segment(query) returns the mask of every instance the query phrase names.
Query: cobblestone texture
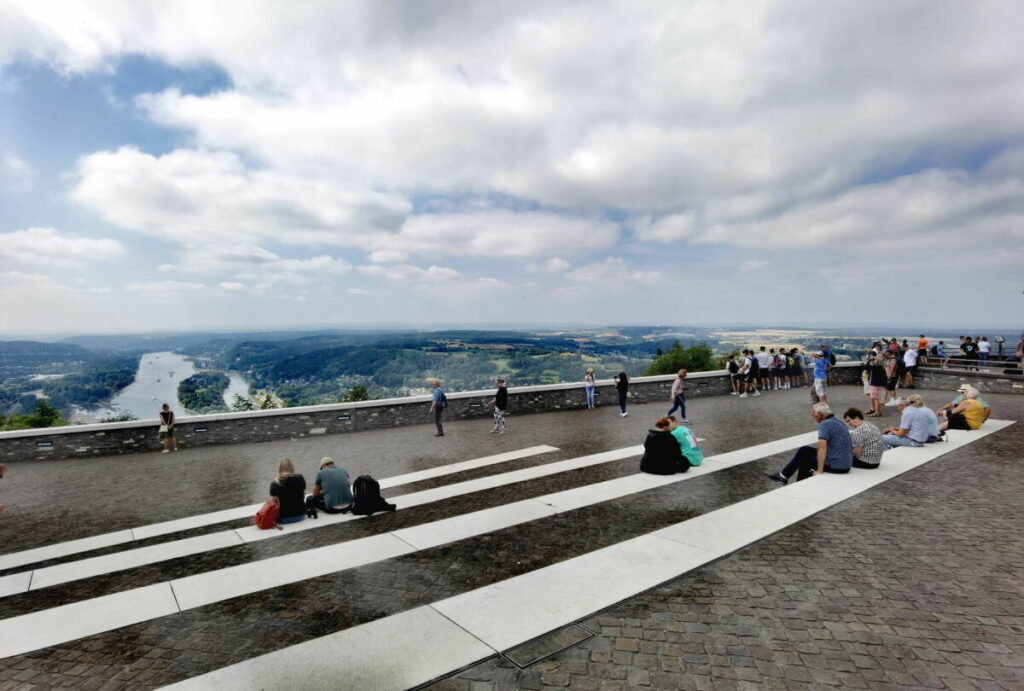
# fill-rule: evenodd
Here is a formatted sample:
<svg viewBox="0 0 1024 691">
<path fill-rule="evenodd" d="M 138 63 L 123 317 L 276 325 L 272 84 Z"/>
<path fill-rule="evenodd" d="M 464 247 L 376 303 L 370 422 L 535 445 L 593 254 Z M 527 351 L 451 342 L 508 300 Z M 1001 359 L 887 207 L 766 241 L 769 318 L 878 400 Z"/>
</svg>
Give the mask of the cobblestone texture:
<svg viewBox="0 0 1024 691">
<path fill-rule="evenodd" d="M 1022 506 L 1018 460 L 1024 434 L 1017 424 L 715 563 L 581 623 L 598 636 L 523 671 L 499 657 L 436 684 L 435 688 L 779 688 L 834 685 L 854 687 L 1020 688 L 1024 682 L 1024 613 L 1021 605 L 1024 540 L 1016 525 Z M 779 463 L 783 455 L 643 493 L 643 500 L 610 502 L 395 559 L 270 590 L 0 661 L 0 688 L 151 688 L 450 596 L 632 537 L 773 488 L 760 472 Z M 636 471 L 631 459 L 353 522 L 0 600 L 1 617 L 164 579 L 367 535 Z M 792 391 L 740 402 L 730 397 L 709 398 L 690 410 L 711 454 L 811 429 L 806 391 Z M 565 457 L 638 443 L 660 406 L 638 407 L 639 419 L 610 418 L 601 411 L 582 411 L 515 419 L 513 427 L 532 443 L 553 441 Z M 465 439 L 444 441 L 476 449 L 476 456 L 523 446 L 522 440 L 489 437 L 479 421 L 464 423 Z M 242 447 L 239 459 L 224 458 L 226 467 L 200 465 L 201 455 L 187 460 L 179 474 L 202 481 L 240 473 L 255 452 Z M 193 501 L 222 509 L 218 484 L 167 500 L 181 516 L 195 511 Z M 100 461 L 156 488 L 152 465 L 131 468 L 132 457 Z M 444 453 L 432 452 L 395 462 L 384 476 L 439 463 Z M 996 395 L 997 417 L 1022 418 L 1024 398 Z M 384 444 L 426 443 L 408 430 L 395 430 Z M 23 464 L 35 482 L 46 483 L 52 464 Z M 836 403 L 858 403 L 860 393 L 848 387 L 835 390 Z M 345 437 L 371 448 L 383 439 L 374 432 Z M 323 440 L 302 440 L 310 457 L 319 454 Z M 51 514 L 51 522 L 67 528 L 75 517 Z M 510 445 L 485 452 L 480 442 Z M 47 525 L 36 515 L 27 525 Z"/>
<path fill-rule="evenodd" d="M 1024 533 L 1021 529 L 1024 429 L 1018 424 L 904 475 L 718 561 L 580 623 L 600 635 L 522 671 L 499 657 L 432 685 L 431 689 L 526 688 L 561 687 L 575 689 L 861 688 L 1024 689 Z M 1020 419 L 1024 401 L 999 397 L 1002 416 Z"/>
</svg>

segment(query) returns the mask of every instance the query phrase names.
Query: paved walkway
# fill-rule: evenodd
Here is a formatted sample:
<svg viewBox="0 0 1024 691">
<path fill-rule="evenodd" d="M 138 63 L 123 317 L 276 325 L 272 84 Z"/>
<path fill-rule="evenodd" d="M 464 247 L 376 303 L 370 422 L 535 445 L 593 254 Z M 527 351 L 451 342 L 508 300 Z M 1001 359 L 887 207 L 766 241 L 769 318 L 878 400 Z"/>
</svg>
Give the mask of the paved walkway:
<svg viewBox="0 0 1024 691">
<path fill-rule="evenodd" d="M 636 407 L 625 421 L 610 409 L 514 417 L 509 435 L 488 436 L 486 421 L 451 422 L 449 437 L 433 439 L 424 427 L 332 437 L 70 462 L 15 464 L 3 495 L 10 508 L 0 519 L 5 535 L 0 564 L 16 552 L 102 534 L 129 532 L 132 541 L 0 569 L 0 590 L 31 572 L 36 585 L 0 599 L 0 616 L 8 622 L 39 622 L 53 612 L 88 633 L 37 649 L 17 635 L 26 651 L 0 660 L 0 689 L 22 687 L 141 688 L 183 680 L 295 645 L 312 645 L 389 621 L 446 600 L 456 600 L 596 554 L 746 501 L 774 502 L 776 487 L 759 475 L 789 454 L 757 445 L 807 434 L 814 427 L 806 410 L 806 390 L 740 401 L 731 397 L 702 400 L 689 412 L 712 460 L 703 471 L 667 486 L 637 484 L 635 448 L 660 409 Z M 862 658 L 884 658 L 879 649 L 919 650 L 885 637 L 911 638 L 905 632 L 857 628 L 882 614 L 912 621 L 930 643 L 948 619 L 927 619 L 928 627 L 906 616 L 907 603 L 937 607 L 940 598 L 909 596 L 898 576 L 945 573 L 942 595 L 981 583 L 1000 585 L 986 596 L 1007 610 L 985 609 L 987 618 L 1018 616 L 1020 541 L 1015 532 L 983 559 L 955 552 L 965 535 L 1000 535 L 988 496 L 999 506 L 1015 506 L 1011 491 L 1016 467 L 1008 460 L 1022 448 L 1017 424 L 900 476 L 739 552 L 560 632 L 555 642 L 544 639 L 437 683 L 439 688 L 635 685 L 677 688 L 706 684 L 801 682 L 826 683 L 822 669 L 846 685 L 917 683 L 844 668 L 846 633 L 874 633 L 880 642 L 856 640 Z M 266 540 L 253 537 L 245 517 L 151 537 L 132 528 L 258 502 L 273 471 L 275 457 L 287 452 L 310 474 L 320 456 L 329 452 L 354 472 L 389 478 L 427 470 L 434 477 L 392 485 L 386 495 L 406 499 L 398 513 L 370 519 L 310 522 Z M 148 616 L 131 606 L 124 624 L 75 611 L 105 597 L 120 602 L 162 588 L 180 596 Z M 975 667 L 1011 687 L 1021 678 L 998 675 L 1021 659 L 1020 619 L 1015 620 L 1017 640 L 998 642 Z M 994 462 L 1003 472 L 969 473 L 961 493 L 941 468 L 966 461 Z M 476 461 L 473 469 L 447 472 L 449 464 L 517 452 L 539 443 L 558 448 L 511 459 Z M 992 396 L 1000 417 L 1020 420 L 1020 398 Z M 838 406 L 860 402 L 859 392 L 850 387 L 835 391 Z M 53 486 L 64 513 L 30 498 L 44 495 Z M 926 546 L 933 530 L 950 544 L 948 551 Z M 566 624 L 623 598 L 619 597 L 537 632 Z M 902 571 L 877 573 L 865 566 L 903 564 Z M 946 488 L 944 498 L 927 498 L 932 483 Z M 539 662 L 532 661 L 572 642 L 569 650 Z M 959 572 L 967 563 L 978 569 L 978 581 Z M 437 661 L 435 678 L 457 668 Z M 251 574 L 270 572 L 270 581 L 251 582 Z M 425 640 L 439 658 L 444 642 Z M 185 542 L 199 551 L 174 556 Z M 907 564 L 908 548 L 926 555 Z M 372 678 L 387 689 L 393 676 Z M 322 688 L 347 687 L 328 678 Z M 680 567 L 651 585 L 688 570 Z M 107 566 L 81 571 L 86 562 Z M 470 661 L 494 656 L 486 649 Z M 976 483 L 997 483 L 992 492 Z"/>
</svg>

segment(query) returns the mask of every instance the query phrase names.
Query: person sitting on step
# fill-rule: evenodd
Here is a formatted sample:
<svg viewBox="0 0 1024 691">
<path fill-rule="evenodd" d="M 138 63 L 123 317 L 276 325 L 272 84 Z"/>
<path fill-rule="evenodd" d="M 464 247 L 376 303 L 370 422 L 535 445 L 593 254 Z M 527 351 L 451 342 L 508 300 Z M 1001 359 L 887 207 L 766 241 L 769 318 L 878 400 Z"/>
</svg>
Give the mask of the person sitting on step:
<svg viewBox="0 0 1024 691">
<path fill-rule="evenodd" d="M 670 475 L 679 472 L 686 472 L 691 466 L 682 453 L 680 444 L 672 434 L 673 421 L 664 417 L 655 422 L 655 429 L 650 430 L 644 444 L 644 453 L 641 461 L 640 470 L 647 473 L 663 475 Z"/>
<path fill-rule="evenodd" d="M 336 465 L 334 460 L 329 457 L 324 457 L 321 462 L 319 470 L 315 477 L 311 495 L 306 498 L 307 515 L 315 518 L 315 510 L 320 510 L 330 514 L 347 512 L 352 509 L 353 497 L 349 475 L 345 469 Z"/>
<path fill-rule="evenodd" d="M 986 418 L 986 410 L 978 399 L 976 388 L 968 387 L 963 394 L 960 403 L 945 413 L 945 421 L 940 424 L 940 428 L 944 431 L 948 429 L 965 430 L 975 430 L 981 427 Z"/>
<path fill-rule="evenodd" d="M 883 430 L 883 442 L 887 450 L 899 446 L 921 447 L 929 439 L 929 428 L 928 417 L 923 409 L 923 405 L 912 405 L 907 398 L 900 397 L 895 399 L 897 409 L 901 415 L 899 426 L 888 427 Z"/>
<path fill-rule="evenodd" d="M 844 414 L 844 421 L 853 429 L 850 433 L 853 446 L 853 454 L 852 467 L 863 469 L 875 469 L 879 466 L 884 450 L 881 430 L 873 423 L 865 421 L 863 412 L 855 407 L 851 407 Z"/>
<path fill-rule="evenodd" d="M 269 493 L 271 499 L 279 504 L 280 508 L 277 523 L 282 524 L 299 522 L 306 518 L 304 499 L 306 484 L 304 477 L 296 473 L 293 462 L 287 458 L 282 458 L 279 462 L 278 474 L 275 479 L 270 485 Z"/>
<path fill-rule="evenodd" d="M 816 446 L 804 446 L 798 449 L 792 458 L 780 472 L 768 474 L 770 479 L 785 485 L 796 472 L 798 481 L 824 473 L 848 473 L 852 465 L 853 455 L 853 445 L 850 433 L 846 426 L 836 418 L 827 403 L 816 403 L 811 408 L 812 417 L 818 424 L 818 441 Z"/>
</svg>

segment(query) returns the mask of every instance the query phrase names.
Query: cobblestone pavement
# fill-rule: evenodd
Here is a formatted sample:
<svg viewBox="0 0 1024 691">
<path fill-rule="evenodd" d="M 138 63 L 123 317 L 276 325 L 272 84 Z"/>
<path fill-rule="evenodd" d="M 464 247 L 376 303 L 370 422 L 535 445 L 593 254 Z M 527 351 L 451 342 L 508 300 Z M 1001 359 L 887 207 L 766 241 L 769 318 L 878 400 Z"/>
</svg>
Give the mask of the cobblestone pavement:
<svg viewBox="0 0 1024 691">
<path fill-rule="evenodd" d="M 676 579 L 580 623 L 594 637 L 522 670 L 505 658 L 494 658 L 430 686 L 433 691 L 496 689 L 740 689 L 847 688 L 1024 689 L 1024 505 L 1023 426 L 1018 424 L 875 488 L 710 565 Z M 1021 420 L 1024 399 L 990 396 L 1001 417 Z"/>
<path fill-rule="evenodd" d="M 1024 541 L 1013 523 L 1024 503 L 1018 490 L 1023 432 L 1017 424 L 583 623 L 596 636 L 524 670 L 499 657 L 435 684 L 437 688 L 668 688 L 811 685 L 919 686 L 937 681 L 949 688 L 1024 688 L 1024 619 L 1020 618 Z M 787 453 L 643 493 L 627 501 L 607 502 L 393 559 L 244 596 L 0 661 L 0 691 L 25 688 L 150 688 L 467 591 L 687 519 L 775 488 L 761 473 L 779 465 Z M 88 488 L 109 486 L 108 496 L 94 510 L 91 533 L 259 501 L 277 455 L 287 453 L 313 462 L 326 452 L 357 460 L 375 453 L 382 477 L 541 442 L 561 447 L 560 453 L 452 476 L 453 481 L 639 443 L 660 408 L 648 404 L 623 421 L 606 410 L 533 415 L 512 420 L 521 437 L 487 435 L 488 421 L 456 422 L 437 448 L 424 427 L 302 440 L 82 461 L 17 464 L 3 493 L 10 510 L 0 515 L 4 552 L 90 534 L 76 519 Z M 0 600 L 3 618 L 194 573 L 370 535 L 636 472 L 632 458 L 379 516 L 34 591 Z M 814 429 L 807 411 L 807 391 L 802 389 L 739 402 L 730 396 L 704 400 L 690 412 L 710 454 Z M 65 513 L 21 495 L 7 501 L 13 488 L 37 497 L 63 472 L 76 477 L 57 492 L 69 507 Z M 1022 419 L 1024 397 L 990 396 L 1000 418 Z M 860 391 L 846 386 L 835 391 L 836 409 L 860 402 Z M 132 493 L 146 495 L 150 513 L 135 502 L 121 512 L 116 501 L 132 501 Z M 234 525 L 221 525 L 153 540 L 174 539 Z M 388 490 L 394 496 L 438 482 Z"/>
</svg>

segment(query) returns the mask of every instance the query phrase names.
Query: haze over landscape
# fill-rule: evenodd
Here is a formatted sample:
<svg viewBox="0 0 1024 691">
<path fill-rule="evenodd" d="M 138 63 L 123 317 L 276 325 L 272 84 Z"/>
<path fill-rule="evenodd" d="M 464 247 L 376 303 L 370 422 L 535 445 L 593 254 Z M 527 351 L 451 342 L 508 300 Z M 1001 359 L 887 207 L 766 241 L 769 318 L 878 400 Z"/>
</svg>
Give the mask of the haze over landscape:
<svg viewBox="0 0 1024 691">
<path fill-rule="evenodd" d="M 1018 42 L 1024 9 L 1016 2 L 816 3 L 402 2 L 48 2 L 0 0 L 0 332 L 7 334 L 111 333 L 374 324 L 699 324 L 1016 326 L 1024 287 L 1024 55 Z"/>
</svg>

